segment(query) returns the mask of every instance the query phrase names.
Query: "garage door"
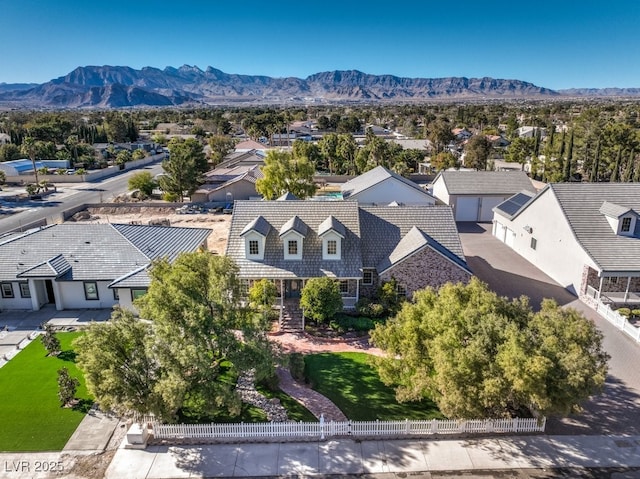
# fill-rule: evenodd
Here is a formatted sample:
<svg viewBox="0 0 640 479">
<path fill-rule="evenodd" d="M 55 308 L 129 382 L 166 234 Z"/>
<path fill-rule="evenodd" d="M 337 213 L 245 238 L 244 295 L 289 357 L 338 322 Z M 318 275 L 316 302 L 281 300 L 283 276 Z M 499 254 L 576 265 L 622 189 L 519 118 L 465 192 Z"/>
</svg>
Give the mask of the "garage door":
<svg viewBox="0 0 640 479">
<path fill-rule="evenodd" d="M 515 237 L 515 232 L 507 228 L 506 229 L 505 243 L 512 248 L 514 247 Z"/>
<path fill-rule="evenodd" d="M 456 205 L 455 217 L 456 221 L 478 221 L 478 215 L 479 197 L 458 197 Z"/>
<path fill-rule="evenodd" d="M 496 221 L 495 226 L 494 236 L 500 240 L 501 242 L 505 242 L 505 236 L 507 229 L 506 227 L 498 222 L 497 223 Z"/>
<path fill-rule="evenodd" d="M 480 216 L 479 221 L 484 222 L 492 221 L 493 217 L 493 208 L 503 202 L 505 200 L 501 197 L 482 197 Z"/>
</svg>

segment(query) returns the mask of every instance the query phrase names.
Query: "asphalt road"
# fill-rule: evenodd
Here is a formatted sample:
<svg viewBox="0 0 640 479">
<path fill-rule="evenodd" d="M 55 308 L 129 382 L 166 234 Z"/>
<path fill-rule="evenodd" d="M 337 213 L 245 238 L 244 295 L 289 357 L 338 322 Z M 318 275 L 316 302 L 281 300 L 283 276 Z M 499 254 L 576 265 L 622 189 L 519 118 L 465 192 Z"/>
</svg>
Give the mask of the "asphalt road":
<svg viewBox="0 0 640 479">
<path fill-rule="evenodd" d="M 459 223 L 458 227 L 468 265 L 474 273 L 500 295 L 514 298 L 524 294 L 530 297 L 532 306 L 537 309 L 542 298 L 554 298 L 559 304 L 578 309 L 594 322 L 604 335 L 603 346 L 610 356 L 608 377 L 603 391 L 593 397 L 583 405 L 584 412 L 567 418 L 550 418 L 547 424 L 547 434 L 595 434 L 599 435 L 618 434 L 640 435 L 640 343 L 636 343 L 526 260 L 491 235 L 491 224 Z"/>
<path fill-rule="evenodd" d="M 15 207 L 28 208 L 23 211 L 0 219 L 0 235 L 13 231 L 21 231 L 37 225 L 47 218 L 54 219 L 60 216 L 63 211 L 86 203 L 96 203 L 109 202 L 112 198 L 128 191 L 128 181 L 130 176 L 142 170 L 149 171 L 154 176 L 163 171 L 161 164 L 157 163 L 140 168 L 127 171 L 100 181 L 80 184 L 67 184 L 61 183 L 57 185 L 60 192 L 46 197 L 42 200 L 17 203 Z"/>
</svg>

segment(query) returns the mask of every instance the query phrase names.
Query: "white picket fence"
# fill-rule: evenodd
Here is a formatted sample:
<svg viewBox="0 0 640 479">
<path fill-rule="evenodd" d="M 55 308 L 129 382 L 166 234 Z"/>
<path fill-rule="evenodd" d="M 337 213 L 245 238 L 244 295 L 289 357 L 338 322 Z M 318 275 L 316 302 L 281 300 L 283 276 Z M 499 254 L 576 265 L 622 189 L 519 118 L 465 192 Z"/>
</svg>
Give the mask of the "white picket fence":
<svg viewBox="0 0 640 479">
<path fill-rule="evenodd" d="M 276 438 L 286 438 L 294 440 L 298 438 L 320 438 L 341 436 L 360 437 L 390 437 L 465 434 L 510 433 L 525 433 L 544 432 L 547 418 L 543 417 L 539 420 L 534 418 L 493 419 L 479 420 L 444 420 L 364 421 L 326 422 L 322 419 L 318 422 L 280 423 L 191 424 L 163 424 L 151 421 L 154 439 L 219 439 Z"/>
<path fill-rule="evenodd" d="M 609 305 L 601 302 L 598 302 L 596 306 L 596 311 L 603 317 L 637 342 L 640 342 L 640 328 L 638 328 L 629 322 L 627 318 L 621 315 L 616 311 L 611 309 Z"/>
</svg>

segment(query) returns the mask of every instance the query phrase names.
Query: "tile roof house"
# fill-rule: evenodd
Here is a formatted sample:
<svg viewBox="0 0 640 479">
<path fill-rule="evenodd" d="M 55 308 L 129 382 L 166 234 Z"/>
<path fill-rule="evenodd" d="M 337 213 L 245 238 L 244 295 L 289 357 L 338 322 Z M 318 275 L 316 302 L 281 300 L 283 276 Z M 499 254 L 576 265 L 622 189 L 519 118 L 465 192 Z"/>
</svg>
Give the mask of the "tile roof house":
<svg viewBox="0 0 640 479">
<path fill-rule="evenodd" d="M 236 200 L 258 199 L 262 197 L 256 190 L 256 181 L 264 176 L 262 171 L 258 165 L 246 166 L 242 165 L 229 168 L 217 168 L 205 174 L 205 183 L 200 186 L 191 196 L 191 202 L 204 202 L 231 203 Z"/>
<path fill-rule="evenodd" d="M 239 275 L 248 285 L 255 280 L 266 278 L 274 281 L 278 289 L 281 307 L 285 299 L 298 298 L 306 280 L 317 277 L 329 277 L 339 280 L 345 308 L 353 308 L 361 296 L 372 296 L 381 281 L 396 279 L 403 294 L 410 296 L 414 291 L 429 286 L 437 287 L 447 282 L 467 281 L 470 276 L 450 207 L 394 206 L 360 206 L 358 202 L 270 201 L 256 202 L 236 201 L 226 251 L 239 267 Z"/>
<path fill-rule="evenodd" d="M 435 205 L 435 199 L 430 194 L 415 183 L 381 166 L 379 166 L 350 180 L 342 185 L 341 189 L 343 200 L 355 200 L 362 204 L 368 204 L 387 205 L 393 202 L 406 205 Z"/>
<path fill-rule="evenodd" d="M 515 194 L 524 191 L 536 192 L 527 174 L 521 171 L 470 171 L 452 170 L 440 172 L 433 181 L 431 188 L 432 193 L 439 201 L 452 207 L 456 221 L 476 221 L 487 222 L 493 219 L 493 208 Z"/>
<path fill-rule="evenodd" d="M 8 235 L 0 240 L 0 309 L 28 309 L 37 310 L 50 302 L 59 310 L 85 308 L 110 308 L 117 304 L 131 308 L 133 298 L 145 293 L 149 283 L 147 268 L 154 259 L 165 258 L 173 261 L 179 253 L 195 251 L 202 247 L 210 233 L 208 229 L 112 224 L 73 224 L 69 223 L 38 228 L 19 234 Z"/>
<path fill-rule="evenodd" d="M 493 234 L 574 294 L 592 303 L 598 300 L 618 304 L 640 304 L 640 183 L 563 183 L 548 185 L 536 195 L 518 195 L 495 207 Z"/>
</svg>

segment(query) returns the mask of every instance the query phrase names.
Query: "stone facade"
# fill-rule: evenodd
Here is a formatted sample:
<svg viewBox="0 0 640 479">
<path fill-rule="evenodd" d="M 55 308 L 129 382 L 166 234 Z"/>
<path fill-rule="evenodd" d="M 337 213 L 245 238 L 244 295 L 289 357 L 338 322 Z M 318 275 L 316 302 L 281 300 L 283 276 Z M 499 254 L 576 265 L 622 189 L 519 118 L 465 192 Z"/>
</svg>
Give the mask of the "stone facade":
<svg viewBox="0 0 640 479">
<path fill-rule="evenodd" d="M 471 279 L 471 274 L 447 259 L 437 252 L 427 247 L 418 253 L 413 255 L 380 275 L 380 281 L 389 281 L 393 278 L 401 285 L 406 288 L 407 293 L 407 297 L 411 298 L 415 291 L 429 287 L 437 288 L 449 282 L 457 283 L 459 282 L 466 283 Z"/>
</svg>

